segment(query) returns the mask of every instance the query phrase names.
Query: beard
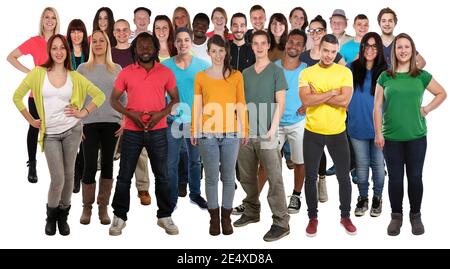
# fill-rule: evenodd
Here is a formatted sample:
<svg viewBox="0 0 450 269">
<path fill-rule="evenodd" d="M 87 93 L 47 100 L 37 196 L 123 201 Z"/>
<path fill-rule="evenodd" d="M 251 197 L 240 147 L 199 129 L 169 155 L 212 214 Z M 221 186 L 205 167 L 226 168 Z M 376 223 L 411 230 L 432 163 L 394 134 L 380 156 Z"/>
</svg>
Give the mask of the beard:
<svg viewBox="0 0 450 269">
<path fill-rule="evenodd" d="M 144 64 L 148 63 L 156 61 L 156 60 L 158 56 L 156 53 L 152 53 L 148 55 L 150 56 L 149 57 L 139 56 L 138 58 L 141 63 L 146 63 Z"/>
</svg>

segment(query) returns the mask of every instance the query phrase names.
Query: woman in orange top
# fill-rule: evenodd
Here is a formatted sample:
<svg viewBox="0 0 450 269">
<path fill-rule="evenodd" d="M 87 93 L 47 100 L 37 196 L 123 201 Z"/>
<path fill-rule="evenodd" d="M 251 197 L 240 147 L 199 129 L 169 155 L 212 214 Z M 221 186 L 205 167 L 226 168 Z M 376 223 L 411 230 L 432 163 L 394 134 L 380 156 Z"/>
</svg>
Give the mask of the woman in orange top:
<svg viewBox="0 0 450 269">
<path fill-rule="evenodd" d="M 230 217 L 235 190 L 235 167 L 239 149 L 239 137 L 245 144 L 248 140 L 248 122 L 246 110 L 243 77 L 240 72 L 231 68 L 230 63 L 230 55 L 228 42 L 224 41 L 220 35 L 214 35 L 207 42 L 208 53 L 212 61 L 212 66 L 196 75 L 194 86 L 194 98 L 192 118 L 192 136 L 191 141 L 193 145 L 198 145 L 205 169 L 206 193 L 208 208 L 211 218 L 209 232 L 212 236 L 220 234 L 218 194 L 218 182 L 220 177 L 223 185 L 221 218 L 222 233 L 228 235 L 233 233 Z"/>
</svg>

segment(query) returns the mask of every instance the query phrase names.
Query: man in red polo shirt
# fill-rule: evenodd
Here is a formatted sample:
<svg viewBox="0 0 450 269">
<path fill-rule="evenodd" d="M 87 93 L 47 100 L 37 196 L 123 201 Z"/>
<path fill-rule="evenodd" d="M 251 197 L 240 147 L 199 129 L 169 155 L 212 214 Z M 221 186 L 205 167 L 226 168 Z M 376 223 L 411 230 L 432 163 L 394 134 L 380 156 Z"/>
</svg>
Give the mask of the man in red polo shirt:
<svg viewBox="0 0 450 269">
<path fill-rule="evenodd" d="M 114 84 L 114 90 L 111 96 L 111 106 L 125 116 L 125 120 L 119 173 L 117 180 L 112 206 L 114 210 L 114 216 L 112 224 L 109 230 L 109 235 L 120 235 L 127 219 L 127 212 L 129 211 L 131 179 L 135 170 L 138 159 L 144 146 L 150 157 L 150 161 L 156 184 L 156 193 L 158 209 L 157 214 L 158 220 L 157 224 L 169 234 L 173 235 L 178 234 L 178 229 L 171 219 L 172 207 L 169 198 L 170 194 L 167 170 L 167 143 L 166 130 L 167 126 L 166 117 L 170 112 L 172 108 L 179 100 L 175 77 L 171 70 L 156 61 L 159 51 L 159 43 L 155 36 L 145 32 L 138 35 L 133 42 L 130 49 L 133 56 L 133 63 L 122 70 L 119 74 Z M 127 93 L 127 104 L 126 108 L 118 101 L 123 92 Z M 166 92 L 171 98 L 171 102 L 166 106 L 165 96 Z"/>
</svg>

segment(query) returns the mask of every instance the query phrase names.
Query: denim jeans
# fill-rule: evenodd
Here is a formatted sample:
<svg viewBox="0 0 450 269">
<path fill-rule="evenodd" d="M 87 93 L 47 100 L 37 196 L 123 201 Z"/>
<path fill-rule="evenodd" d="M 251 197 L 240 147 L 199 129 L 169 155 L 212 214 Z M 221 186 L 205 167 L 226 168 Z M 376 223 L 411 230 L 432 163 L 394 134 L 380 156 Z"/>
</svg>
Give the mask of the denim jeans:
<svg viewBox="0 0 450 269">
<path fill-rule="evenodd" d="M 190 139 L 190 124 L 181 124 L 177 122 L 168 121 L 167 135 L 168 147 L 168 154 L 167 159 L 168 173 L 170 188 L 170 199 L 171 203 L 175 208 L 178 198 L 178 169 L 181 145 L 185 141 L 187 147 L 188 163 L 188 173 L 189 197 L 193 199 L 201 195 L 200 186 L 200 182 L 201 178 L 200 174 L 201 170 L 199 149 L 191 144 Z"/>
<path fill-rule="evenodd" d="M 389 175 L 388 187 L 389 191 L 389 197 L 391 205 L 392 213 L 402 213 L 402 204 L 404 193 L 404 179 L 405 165 L 408 184 L 408 193 L 410 204 L 410 213 L 420 213 L 423 191 L 422 172 L 426 153 L 427 143 L 427 139 L 425 135 L 424 137 L 415 140 L 402 142 L 385 140 L 385 145 L 383 150 Z"/>
<path fill-rule="evenodd" d="M 286 160 L 291 160 L 291 152 L 289 142 L 286 140 L 281 150 L 283 155 Z"/>
<path fill-rule="evenodd" d="M 199 139 L 199 149 L 203 161 L 205 172 L 206 192 L 206 196 L 209 209 L 214 209 L 219 207 L 218 198 L 218 186 L 219 176 L 222 181 L 222 207 L 228 209 L 232 208 L 235 191 L 235 186 L 234 182 L 235 178 L 235 169 L 240 143 L 239 138 L 233 137 L 217 137 L 213 136 L 203 137 Z"/>
<path fill-rule="evenodd" d="M 48 194 L 48 207 L 69 206 L 71 203 L 71 197 L 73 189 L 74 179 L 75 162 L 78 150 L 81 142 L 82 126 L 81 121 L 72 128 L 60 134 L 45 134 L 44 139 L 44 150 L 50 174 L 50 186 Z"/>
<path fill-rule="evenodd" d="M 158 208 L 157 217 L 162 218 L 171 216 L 172 208 L 169 198 L 170 193 L 167 172 L 167 145 L 166 128 L 145 132 L 143 131 L 136 131 L 124 130 L 121 153 L 119 174 L 117 180 L 112 206 L 114 210 L 114 215 L 126 221 L 130 203 L 130 192 L 131 180 L 135 171 L 138 159 L 144 146 L 148 153 L 152 170 L 155 177 L 155 190 Z"/>
<path fill-rule="evenodd" d="M 372 170 L 373 188 L 374 196 L 381 198 L 383 193 L 384 181 L 385 174 L 384 173 L 384 159 L 382 150 L 378 148 L 375 144 L 373 139 L 367 139 L 363 140 L 352 138 L 350 138 L 354 150 L 356 162 L 356 171 L 358 179 L 358 183 L 359 195 L 364 198 L 368 198 L 369 178 L 369 166 Z"/>
</svg>

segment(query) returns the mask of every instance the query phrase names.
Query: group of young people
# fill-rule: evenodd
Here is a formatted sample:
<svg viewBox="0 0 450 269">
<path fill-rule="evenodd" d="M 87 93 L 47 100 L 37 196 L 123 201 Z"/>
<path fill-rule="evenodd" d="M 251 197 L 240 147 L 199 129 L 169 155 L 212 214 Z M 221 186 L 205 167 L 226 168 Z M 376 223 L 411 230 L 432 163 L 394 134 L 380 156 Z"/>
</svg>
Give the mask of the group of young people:
<svg viewBox="0 0 450 269">
<path fill-rule="evenodd" d="M 281 13 L 273 13 L 265 30 L 266 14 L 262 6 L 256 5 L 250 8 L 250 19 L 253 29 L 247 29 L 247 16 L 242 13 L 232 14 L 229 26 L 226 12 L 221 6 L 214 9 L 210 17 L 203 13 L 196 14 L 191 22 L 188 11 L 182 7 L 175 8 L 172 20 L 165 15 L 156 15 L 150 32 L 151 10 L 141 6 L 134 10 L 135 31 L 131 31 L 130 23 L 123 19 L 115 20 L 111 8 L 101 7 L 94 17 L 92 34 L 88 36 L 85 24 L 79 19 L 71 20 L 65 36 L 59 33 L 60 21 L 56 9 L 47 6 L 41 14 L 39 35 L 29 39 L 8 55 L 8 62 L 27 75 L 14 93 L 14 103 L 30 125 L 27 138 L 29 171 L 28 181 L 37 183 L 36 150 L 38 143 L 45 153 L 51 177 L 48 195 L 46 233 L 68 235 L 70 230 L 67 220 L 71 206 L 71 193 L 82 190 L 83 211 L 79 223 L 89 225 L 95 200 L 97 166 L 101 169 L 97 199 L 99 219 L 102 224 L 110 224 L 109 235 L 120 235 L 125 227 L 130 206 L 130 186 L 134 174 L 141 204 L 151 204 L 147 159 L 154 174 L 158 224 L 167 234 L 176 235 L 179 231 L 171 216 L 177 205 L 178 197 L 186 196 L 189 185 L 189 199 L 210 214 L 209 234 L 233 234 L 233 228 L 259 222 L 261 209 L 259 197 L 265 183 L 269 181 L 268 200 L 274 222 L 262 239 L 271 242 L 290 234 L 289 214 L 298 213 L 301 207 L 301 193 L 304 188 L 309 220 L 305 235 L 315 236 L 318 228 L 318 201 L 327 202 L 325 145 L 334 163 L 334 170 L 339 184 L 340 223 L 348 234 L 355 234 L 357 230 L 350 218 L 352 188 L 350 174 L 360 190 L 354 214 L 362 217 L 368 209 L 369 168 L 372 172 L 374 190 L 370 215 L 376 217 L 382 213 L 382 197 L 386 165 L 389 178 L 389 198 L 392 212 L 387 234 L 399 235 L 403 219 L 404 171 L 407 175 L 412 234 L 424 234 L 421 212 L 423 188 L 422 175 L 427 143 L 426 116 L 444 101 L 447 92 L 425 69 L 425 59 L 417 52 L 413 39 L 405 33 L 393 36 L 398 17 L 391 8 L 382 8 L 377 18 L 382 33 L 368 32 L 369 18 L 362 13 L 354 18 L 355 38 L 346 34 L 347 20 L 344 10 L 336 9 L 330 17 L 332 34 L 328 34 L 327 22 L 319 15 L 309 22 L 304 8 L 294 7 L 287 18 Z M 282 154 L 294 172 L 294 189 L 287 204 L 282 173 Z M 110 219 L 107 209 L 113 189 L 113 160 L 120 155 L 120 166 L 112 201 L 114 217 Z M 246 194 L 242 204 L 233 208 L 236 177 Z M 31 53 L 36 67 L 31 70 L 19 62 L 19 57 Z M 435 96 L 429 104 L 422 104 L 425 89 Z M 201 195 L 202 168 L 204 172 L 206 201 Z M 27 108 L 21 99 L 31 90 Z M 231 214 L 242 215 L 232 224 Z M 223 182 L 220 199 L 218 182 Z M 207 33 L 211 21 L 215 27 Z"/>
</svg>

